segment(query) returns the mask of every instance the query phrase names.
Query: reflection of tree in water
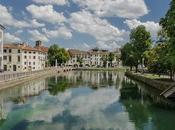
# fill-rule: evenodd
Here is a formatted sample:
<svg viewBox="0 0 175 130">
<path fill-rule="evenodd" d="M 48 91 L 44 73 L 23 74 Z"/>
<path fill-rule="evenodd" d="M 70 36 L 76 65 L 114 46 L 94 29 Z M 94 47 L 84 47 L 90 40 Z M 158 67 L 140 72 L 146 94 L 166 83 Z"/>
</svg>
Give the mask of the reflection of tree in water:
<svg viewBox="0 0 175 130">
<path fill-rule="evenodd" d="M 71 86 L 71 85 L 66 77 L 67 76 L 59 76 L 57 77 L 53 77 L 49 79 L 48 83 L 49 89 L 48 89 L 50 93 L 50 94 L 55 95 L 56 95 L 60 92 L 64 92 L 65 90 Z"/>
<path fill-rule="evenodd" d="M 113 74 L 114 73 L 110 72 L 108 74 L 108 85 L 111 86 L 114 84 L 113 78 Z"/>
<path fill-rule="evenodd" d="M 23 103 L 23 104 L 28 100 L 24 97 L 22 97 L 18 96 L 20 97 L 11 98 L 11 102 L 12 101 L 16 104 Z"/>
<path fill-rule="evenodd" d="M 142 103 L 141 99 L 142 97 L 137 86 L 138 85 L 127 79 L 123 79 L 122 83 L 121 96 L 120 101 L 125 107 L 125 108 L 129 115 L 130 120 L 134 122 L 137 129 L 140 130 L 144 129 L 144 124 L 147 123 L 150 115 L 150 113 L 148 109 L 149 103 L 146 102 Z"/>
</svg>

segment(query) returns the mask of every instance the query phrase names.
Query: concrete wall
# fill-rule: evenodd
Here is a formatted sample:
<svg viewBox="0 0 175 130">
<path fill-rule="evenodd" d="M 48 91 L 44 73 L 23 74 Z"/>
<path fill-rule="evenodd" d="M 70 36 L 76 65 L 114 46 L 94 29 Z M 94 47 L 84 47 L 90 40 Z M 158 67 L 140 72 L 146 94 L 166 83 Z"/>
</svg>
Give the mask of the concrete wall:
<svg viewBox="0 0 175 130">
<path fill-rule="evenodd" d="M 170 87 L 171 85 L 171 83 L 167 83 L 162 81 L 155 80 L 153 79 L 147 78 L 138 74 L 134 74 L 130 72 L 126 72 L 125 75 L 130 78 L 138 81 L 150 86 L 162 91 L 163 91 Z"/>
</svg>

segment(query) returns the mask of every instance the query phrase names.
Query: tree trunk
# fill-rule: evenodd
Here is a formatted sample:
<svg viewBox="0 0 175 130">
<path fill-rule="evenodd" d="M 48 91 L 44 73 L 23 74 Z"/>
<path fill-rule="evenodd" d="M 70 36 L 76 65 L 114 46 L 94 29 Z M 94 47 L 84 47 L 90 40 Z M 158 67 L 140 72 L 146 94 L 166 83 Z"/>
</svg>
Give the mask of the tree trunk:
<svg viewBox="0 0 175 130">
<path fill-rule="evenodd" d="M 130 66 L 130 71 L 132 71 L 132 66 Z"/>
<path fill-rule="evenodd" d="M 137 74 L 138 70 L 138 65 L 136 65 L 135 67 L 135 71 Z"/>
<path fill-rule="evenodd" d="M 170 80 L 173 80 L 173 71 L 174 70 L 170 69 Z"/>
<path fill-rule="evenodd" d="M 141 58 L 141 65 L 142 73 L 144 73 L 144 60 L 145 59 Z"/>
</svg>

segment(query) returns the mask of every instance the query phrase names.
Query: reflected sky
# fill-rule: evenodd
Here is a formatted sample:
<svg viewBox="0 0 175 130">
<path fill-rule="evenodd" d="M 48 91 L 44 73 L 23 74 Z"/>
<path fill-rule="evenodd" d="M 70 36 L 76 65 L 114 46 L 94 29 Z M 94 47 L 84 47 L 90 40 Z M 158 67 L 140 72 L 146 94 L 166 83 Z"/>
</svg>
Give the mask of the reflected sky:
<svg viewBox="0 0 175 130">
<path fill-rule="evenodd" d="M 115 72 L 73 72 L 63 75 L 59 75 L 38 80 L 31 83 L 27 83 L 15 88 L 6 90 L 0 92 L 1 98 L 1 115 L 4 120 L 0 120 L 0 130 L 70 130 L 173 130 L 175 117 L 173 115 L 175 113 L 172 109 L 171 111 L 156 105 L 152 98 L 144 91 L 139 88 L 145 87 L 126 78 L 123 73 Z"/>
</svg>

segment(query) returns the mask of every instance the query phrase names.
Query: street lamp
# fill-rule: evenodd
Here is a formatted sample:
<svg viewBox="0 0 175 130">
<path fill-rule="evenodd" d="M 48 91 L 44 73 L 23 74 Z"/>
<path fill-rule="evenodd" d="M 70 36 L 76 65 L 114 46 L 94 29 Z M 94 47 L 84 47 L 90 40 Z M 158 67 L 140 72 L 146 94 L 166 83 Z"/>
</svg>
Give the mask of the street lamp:
<svg viewBox="0 0 175 130">
<path fill-rule="evenodd" d="M 4 37 L 4 33 L 5 27 L 0 24 L 0 71 L 3 71 L 3 51 Z"/>
</svg>

